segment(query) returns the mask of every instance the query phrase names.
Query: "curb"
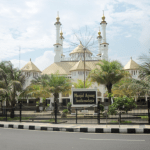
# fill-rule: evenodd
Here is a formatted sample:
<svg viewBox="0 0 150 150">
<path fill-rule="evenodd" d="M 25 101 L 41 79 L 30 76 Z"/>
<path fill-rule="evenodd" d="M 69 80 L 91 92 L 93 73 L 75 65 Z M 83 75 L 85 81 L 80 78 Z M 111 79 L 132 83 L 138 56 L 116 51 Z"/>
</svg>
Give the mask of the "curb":
<svg viewBox="0 0 150 150">
<path fill-rule="evenodd" d="M 0 124 L 1 129 L 2 128 L 6 128 L 23 129 L 34 130 L 51 131 L 59 131 L 72 132 L 76 132 L 93 133 L 126 133 L 133 134 L 137 133 L 138 134 L 142 133 L 146 134 L 150 134 L 150 129 L 148 128 L 138 129 L 140 128 L 70 128 L 54 127 L 49 127 L 29 125 L 22 125 L 6 124 Z"/>
</svg>

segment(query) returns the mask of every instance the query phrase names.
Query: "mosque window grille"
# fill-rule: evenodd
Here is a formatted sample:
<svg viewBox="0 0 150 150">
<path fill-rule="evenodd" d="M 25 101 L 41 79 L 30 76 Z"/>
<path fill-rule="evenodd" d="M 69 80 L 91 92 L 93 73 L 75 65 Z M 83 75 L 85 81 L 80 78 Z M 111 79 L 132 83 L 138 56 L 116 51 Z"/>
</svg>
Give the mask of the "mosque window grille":
<svg viewBox="0 0 150 150">
<path fill-rule="evenodd" d="M 38 73 L 33 73 L 33 77 L 38 77 Z"/>
<path fill-rule="evenodd" d="M 90 75 L 89 74 L 89 72 L 86 72 L 86 76 Z"/>
<path fill-rule="evenodd" d="M 100 91 L 98 91 L 97 94 L 98 98 L 99 97 L 102 95 Z"/>
<path fill-rule="evenodd" d="M 28 77 L 31 75 L 29 74 L 31 73 L 27 72 L 24 74 Z"/>
<path fill-rule="evenodd" d="M 72 72 L 72 76 L 76 76 L 76 72 Z"/>
<path fill-rule="evenodd" d="M 108 95 L 108 93 L 104 93 L 104 97 L 107 97 Z"/>
<path fill-rule="evenodd" d="M 80 75 L 84 75 L 84 71 L 78 71 L 79 76 Z"/>
</svg>

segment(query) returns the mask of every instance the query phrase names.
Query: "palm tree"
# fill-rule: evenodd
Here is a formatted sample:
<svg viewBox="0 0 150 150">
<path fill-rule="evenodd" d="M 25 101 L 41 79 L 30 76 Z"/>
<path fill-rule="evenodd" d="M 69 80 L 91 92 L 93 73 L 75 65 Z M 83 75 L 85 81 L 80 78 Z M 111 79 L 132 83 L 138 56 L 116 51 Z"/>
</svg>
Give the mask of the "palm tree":
<svg viewBox="0 0 150 150">
<path fill-rule="evenodd" d="M 20 92 L 19 98 L 22 97 L 31 97 L 40 98 L 41 97 L 46 98 L 51 96 L 51 94 L 46 87 L 41 86 L 43 85 L 37 84 L 31 83 L 33 84 L 30 84 L 21 94 Z"/>
<path fill-rule="evenodd" d="M 54 102 L 58 103 L 59 92 L 60 93 L 66 93 L 70 92 L 72 84 L 70 79 L 65 76 L 59 75 L 58 73 L 56 74 L 47 75 L 43 75 L 40 77 L 36 78 L 30 82 L 32 82 L 32 84 L 35 84 L 42 87 L 45 91 L 45 92 L 52 93 L 54 97 Z"/>
<path fill-rule="evenodd" d="M 112 92 L 112 93 L 114 96 L 115 97 L 123 97 L 125 95 L 128 97 L 132 97 L 137 95 L 137 91 L 136 88 L 132 88 L 130 87 L 129 89 L 129 84 L 130 86 L 133 80 L 131 79 L 133 78 L 125 77 L 127 78 L 122 78 L 120 81 L 113 85 Z"/>
<path fill-rule="evenodd" d="M 139 59 L 141 62 L 141 64 L 139 68 L 140 70 L 140 75 L 139 76 L 141 80 L 148 76 L 150 76 L 150 55 L 145 54 L 144 54 L 140 56 Z M 150 50 L 149 53 L 150 54 Z"/>
<path fill-rule="evenodd" d="M 13 66 L 11 62 L 10 61 L 8 62 L 1 62 L 0 65 L 0 96 L 2 96 L 4 101 L 5 99 L 6 101 L 8 106 L 11 106 L 9 107 L 14 108 L 16 103 L 16 99 L 18 92 L 22 91 L 22 85 L 23 85 L 25 81 L 25 77 L 21 72 L 19 69 L 15 68 L 13 68 Z M 12 109 L 11 113 L 11 117 L 14 117 L 14 110 Z"/>
<path fill-rule="evenodd" d="M 131 78 L 129 82 L 127 81 L 130 79 L 127 80 L 123 83 L 121 84 L 123 85 L 120 85 L 119 89 L 121 89 L 125 88 L 129 90 L 134 92 L 134 96 L 138 96 L 137 97 L 141 95 L 150 95 L 150 55 L 149 55 L 144 54 L 140 56 L 139 59 L 141 62 L 141 64 L 139 68 L 139 76 L 140 80 L 132 79 Z"/>
<path fill-rule="evenodd" d="M 135 96 L 137 96 L 137 97 L 141 95 L 150 95 L 150 76 L 149 75 L 147 76 L 141 78 L 143 79 L 140 80 L 132 79 L 130 83 L 126 84 L 128 85 L 128 89 L 131 90 L 133 90 L 135 92 Z M 123 83 L 122 88 L 124 85 Z"/>
<path fill-rule="evenodd" d="M 112 86 L 119 81 L 124 77 L 128 75 L 128 72 L 124 71 L 123 68 L 122 64 L 117 61 L 110 61 L 102 60 L 102 61 L 95 65 L 98 67 L 90 72 L 92 73 L 89 74 L 89 78 L 90 78 L 92 82 L 97 82 L 99 84 L 104 84 L 106 86 L 108 93 L 109 102 L 111 105 L 111 98 L 112 90 Z"/>
<path fill-rule="evenodd" d="M 74 83 L 72 84 L 76 87 L 74 88 L 84 88 L 84 81 L 78 79 L 77 82 L 78 83 Z M 90 81 L 86 80 L 85 83 L 85 88 L 89 88 L 92 84 Z"/>
</svg>

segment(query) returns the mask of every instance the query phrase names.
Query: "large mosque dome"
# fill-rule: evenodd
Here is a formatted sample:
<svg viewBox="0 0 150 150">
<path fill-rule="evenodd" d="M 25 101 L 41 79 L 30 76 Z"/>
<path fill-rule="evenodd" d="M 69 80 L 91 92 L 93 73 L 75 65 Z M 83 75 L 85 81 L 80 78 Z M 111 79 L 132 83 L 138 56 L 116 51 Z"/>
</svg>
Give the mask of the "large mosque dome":
<svg viewBox="0 0 150 150">
<path fill-rule="evenodd" d="M 81 42 L 80 41 L 80 45 L 77 46 L 70 54 L 70 55 L 73 54 L 80 53 L 84 53 L 84 48 Z M 85 53 L 88 53 L 92 55 L 92 53 L 87 49 L 86 48 Z"/>
</svg>

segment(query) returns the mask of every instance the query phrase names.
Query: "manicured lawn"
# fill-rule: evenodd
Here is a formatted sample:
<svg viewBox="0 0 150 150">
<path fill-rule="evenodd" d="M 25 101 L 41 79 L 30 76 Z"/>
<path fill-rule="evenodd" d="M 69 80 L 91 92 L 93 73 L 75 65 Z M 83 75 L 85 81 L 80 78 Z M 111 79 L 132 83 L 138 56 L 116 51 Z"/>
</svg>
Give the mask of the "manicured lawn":
<svg viewBox="0 0 150 150">
<path fill-rule="evenodd" d="M 55 119 L 52 119 L 48 120 L 42 120 L 41 122 L 54 123 L 55 121 Z M 57 119 L 57 122 L 59 122 L 61 121 Z"/>
<path fill-rule="evenodd" d="M 132 121 L 121 121 L 121 123 L 128 124 L 128 123 L 132 123 Z M 108 123 L 120 123 L 117 121 L 111 121 Z"/>
<path fill-rule="evenodd" d="M 142 118 L 140 119 L 143 119 L 148 120 L 148 116 L 138 116 Z"/>
<path fill-rule="evenodd" d="M 7 120 L 10 121 L 16 120 L 20 120 L 20 118 L 21 117 L 15 117 L 13 118 L 7 117 Z M 22 117 L 21 119 L 24 120 L 28 120 L 33 117 Z M 6 120 L 5 119 L 6 117 L 0 117 L 0 121 Z"/>
</svg>

